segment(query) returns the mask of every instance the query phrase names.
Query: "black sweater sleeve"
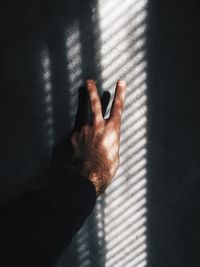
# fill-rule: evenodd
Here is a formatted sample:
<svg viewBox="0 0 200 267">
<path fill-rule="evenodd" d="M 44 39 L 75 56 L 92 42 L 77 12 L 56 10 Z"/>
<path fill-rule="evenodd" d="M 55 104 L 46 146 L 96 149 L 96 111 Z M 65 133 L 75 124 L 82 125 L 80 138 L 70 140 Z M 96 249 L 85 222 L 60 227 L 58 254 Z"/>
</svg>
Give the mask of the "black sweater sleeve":
<svg viewBox="0 0 200 267">
<path fill-rule="evenodd" d="M 86 177 L 74 174 L 65 173 L 56 181 L 39 190 L 25 193 L 19 198 L 14 200 L 1 210 L 0 233 L 0 243 L 1 247 L 0 266 L 5 267 L 21 267 L 25 266 L 34 267 L 47 267 L 55 266 L 57 262 L 74 235 L 80 228 L 85 220 L 93 210 L 96 200 L 96 193 L 93 185 Z"/>
</svg>

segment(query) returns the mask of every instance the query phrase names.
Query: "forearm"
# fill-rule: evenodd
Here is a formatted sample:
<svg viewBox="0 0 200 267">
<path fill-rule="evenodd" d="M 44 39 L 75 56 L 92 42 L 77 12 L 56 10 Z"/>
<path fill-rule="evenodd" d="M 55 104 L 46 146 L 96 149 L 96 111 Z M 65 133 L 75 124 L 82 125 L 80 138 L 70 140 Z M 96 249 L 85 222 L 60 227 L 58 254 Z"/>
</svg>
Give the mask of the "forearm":
<svg viewBox="0 0 200 267">
<path fill-rule="evenodd" d="M 13 201 L 6 207 L 1 210 L 1 237 L 0 242 L 3 249 L 0 261 L 0 266 L 4 266 L 15 267 L 16 263 L 20 266 L 49 266 L 54 266 L 66 247 L 70 242 L 75 233 L 77 232 L 94 207 L 96 198 L 94 187 L 90 181 L 85 177 L 71 174 L 70 176 L 66 174 L 66 177 L 62 177 L 55 183 L 46 186 L 40 190 L 30 192 Z"/>
</svg>

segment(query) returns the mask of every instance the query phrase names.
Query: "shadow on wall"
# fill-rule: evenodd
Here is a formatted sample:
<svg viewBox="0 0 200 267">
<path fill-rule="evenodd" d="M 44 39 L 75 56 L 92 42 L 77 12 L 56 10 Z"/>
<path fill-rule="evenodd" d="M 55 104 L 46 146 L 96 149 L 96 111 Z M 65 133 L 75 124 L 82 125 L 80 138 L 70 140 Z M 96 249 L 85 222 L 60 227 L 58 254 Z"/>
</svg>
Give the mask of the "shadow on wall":
<svg viewBox="0 0 200 267">
<path fill-rule="evenodd" d="M 1 47 L 1 105 L 2 109 L 0 122 L 2 130 L 1 147 L 1 172 L 0 176 L 1 180 L 0 198 L 2 205 L 23 192 L 32 188 L 39 187 L 45 183 L 60 171 L 63 166 L 70 158 L 69 147 L 69 138 L 74 122 L 79 88 L 85 79 L 92 78 L 97 80 L 98 66 L 95 54 L 93 29 L 91 22 L 91 4 L 85 1 L 80 2 L 76 1 L 70 2 L 62 1 L 36 1 L 28 3 L 24 1 L 15 2 L 10 1 L 0 5 L 1 25 L 0 29 L 2 38 Z M 55 159 L 53 173 L 51 167 L 51 162 L 53 150 Z M 92 228 L 95 229 L 96 223 L 91 221 Z M 78 34 L 77 27 L 83 28 Z M 93 235 L 93 243 L 97 243 Z"/>
<path fill-rule="evenodd" d="M 69 136 L 73 126 L 76 109 L 78 88 L 89 72 L 92 77 L 96 78 L 96 68 L 93 57 L 91 57 L 87 68 L 84 60 L 80 60 L 77 49 L 80 49 L 73 42 L 77 43 L 76 38 L 83 38 L 83 36 L 74 36 L 74 28 L 77 24 L 76 19 L 83 17 L 82 10 L 91 5 L 87 2 L 73 1 L 73 3 L 68 1 L 32 1 L 28 3 L 22 0 L 17 3 L 13 1 L 5 2 L 0 4 L 1 36 L 2 36 L 0 57 L 1 61 L 1 115 L 1 161 L 1 183 L 0 196 L 2 203 L 33 187 L 41 185 L 48 181 L 50 173 L 45 174 L 51 164 L 52 150 L 55 150 L 56 165 L 62 165 L 62 160 L 68 161 L 70 157 L 69 148 Z M 86 49 L 93 51 L 93 43 L 90 39 Z M 79 75 L 79 70 L 83 69 L 85 63 L 83 74 Z M 87 10 L 83 13 L 87 15 Z"/>
</svg>

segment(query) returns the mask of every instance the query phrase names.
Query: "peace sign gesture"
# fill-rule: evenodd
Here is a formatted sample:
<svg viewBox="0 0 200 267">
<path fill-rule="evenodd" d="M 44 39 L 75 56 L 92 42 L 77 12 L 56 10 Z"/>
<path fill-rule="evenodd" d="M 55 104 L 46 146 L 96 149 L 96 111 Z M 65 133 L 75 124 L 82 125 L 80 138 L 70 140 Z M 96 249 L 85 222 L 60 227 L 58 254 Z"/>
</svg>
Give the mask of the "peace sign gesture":
<svg viewBox="0 0 200 267">
<path fill-rule="evenodd" d="M 89 98 L 91 113 L 91 126 L 87 123 L 81 126 L 80 131 L 74 131 L 72 135 L 71 140 L 74 150 L 73 163 L 76 163 L 76 170 L 78 166 L 79 173 L 85 176 L 94 184 L 97 196 L 104 192 L 114 176 L 117 170 L 119 163 L 120 130 L 122 113 L 124 105 L 126 88 L 126 83 L 123 81 L 118 81 L 116 86 L 114 99 L 112 105 L 110 115 L 108 119 L 104 119 L 104 116 L 106 109 L 99 97 L 96 85 L 94 80 L 86 80 L 86 86 Z M 108 102 L 107 100 L 106 107 Z"/>
</svg>

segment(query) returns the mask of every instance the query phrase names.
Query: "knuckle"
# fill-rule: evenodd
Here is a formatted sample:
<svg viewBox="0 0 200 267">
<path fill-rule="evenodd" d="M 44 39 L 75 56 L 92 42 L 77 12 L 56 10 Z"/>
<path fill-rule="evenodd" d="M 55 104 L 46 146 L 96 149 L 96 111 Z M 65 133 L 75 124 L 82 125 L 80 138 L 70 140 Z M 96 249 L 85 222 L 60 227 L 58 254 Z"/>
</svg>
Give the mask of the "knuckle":
<svg viewBox="0 0 200 267">
<path fill-rule="evenodd" d="M 92 81 L 90 80 L 86 82 L 87 89 L 90 91 L 92 91 L 94 89 L 94 85 Z"/>
<path fill-rule="evenodd" d="M 100 127 L 99 124 L 94 124 L 93 127 L 93 131 L 95 135 L 98 135 L 100 131 Z"/>
<path fill-rule="evenodd" d="M 91 101 L 93 106 L 98 107 L 99 105 L 98 99 L 96 97 L 91 100 L 93 101 Z"/>
<path fill-rule="evenodd" d="M 81 133 L 84 134 L 86 134 L 88 131 L 88 127 L 89 126 L 85 125 L 81 128 Z"/>
<path fill-rule="evenodd" d="M 116 127 L 118 126 L 116 118 L 115 120 L 111 120 L 109 123 L 109 125 L 112 130 L 112 131 L 116 131 Z"/>
<path fill-rule="evenodd" d="M 71 140 L 75 140 L 77 135 L 75 132 L 73 132 L 71 138 Z"/>
<path fill-rule="evenodd" d="M 116 99 L 114 104 L 115 104 L 116 109 L 117 108 L 121 108 L 122 107 L 122 103 L 121 100 L 117 99 Z"/>
<path fill-rule="evenodd" d="M 74 136 L 72 136 L 71 139 L 71 143 L 75 146 L 77 143 L 76 137 Z"/>
</svg>

